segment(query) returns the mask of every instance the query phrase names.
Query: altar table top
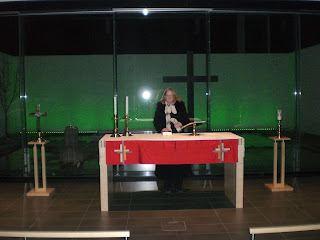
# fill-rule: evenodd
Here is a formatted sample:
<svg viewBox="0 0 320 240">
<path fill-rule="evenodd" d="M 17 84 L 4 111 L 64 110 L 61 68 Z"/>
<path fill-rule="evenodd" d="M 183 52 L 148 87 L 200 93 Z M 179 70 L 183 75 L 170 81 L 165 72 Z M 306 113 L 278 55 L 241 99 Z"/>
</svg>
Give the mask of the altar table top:
<svg viewBox="0 0 320 240">
<path fill-rule="evenodd" d="M 191 136 L 190 133 L 179 133 L 168 136 L 164 136 L 161 134 L 138 134 L 128 137 L 111 137 L 109 134 L 100 139 L 100 147 L 105 146 L 106 164 L 110 165 L 129 164 L 183 164 L 228 163 L 234 163 L 238 161 L 238 146 L 242 138 L 241 137 L 229 132 L 225 132 L 221 133 L 201 133 L 197 136 Z"/>
<path fill-rule="evenodd" d="M 160 133 L 150 134 L 133 134 L 133 136 L 127 137 L 123 136 L 119 137 L 111 137 L 111 134 L 105 135 L 102 139 L 101 137 L 100 141 L 183 141 L 190 140 L 194 141 L 199 140 L 214 140 L 235 139 L 241 139 L 242 137 L 230 132 L 206 132 L 202 133 L 199 133 L 199 135 L 195 136 L 190 135 L 190 133 L 173 133 L 172 135 L 168 136 L 164 136 Z"/>
</svg>

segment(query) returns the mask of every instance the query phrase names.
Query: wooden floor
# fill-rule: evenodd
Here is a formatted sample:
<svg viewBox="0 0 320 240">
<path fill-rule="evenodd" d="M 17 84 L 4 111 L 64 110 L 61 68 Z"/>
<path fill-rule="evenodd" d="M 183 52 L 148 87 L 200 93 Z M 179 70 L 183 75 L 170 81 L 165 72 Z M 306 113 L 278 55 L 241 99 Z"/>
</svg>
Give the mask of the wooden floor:
<svg viewBox="0 0 320 240">
<path fill-rule="evenodd" d="M 184 186 L 190 191 L 159 200 L 162 193 L 157 192 L 157 185 L 154 181 L 144 182 L 127 182 L 117 183 L 114 187 L 116 191 L 112 204 L 114 211 L 100 213 L 99 192 L 99 184 L 97 180 L 87 179 L 62 180 L 48 179 L 48 186 L 56 189 L 54 195 L 49 197 L 26 197 L 25 193 L 29 191 L 31 187 L 29 183 L 18 183 L 0 182 L 0 230 L 39 230 L 43 231 L 66 230 L 82 231 L 105 230 L 131 230 L 131 240 L 199 240 L 207 239 L 222 240 L 246 240 L 250 239 L 248 228 L 258 226 L 271 226 L 316 223 L 320 223 L 320 177 L 316 176 L 290 178 L 285 181 L 294 188 L 294 192 L 279 192 L 273 193 L 266 189 L 264 184 L 272 181 L 270 179 L 256 178 L 246 179 L 244 186 L 244 209 L 236 209 L 229 205 L 225 205 L 226 201 L 223 195 L 223 179 L 212 180 L 212 188 L 208 182 L 204 187 L 204 180 L 186 180 Z M 255 239 L 270 239 L 274 240 L 283 239 L 297 239 L 320 240 L 320 231 L 302 232 L 257 235 Z M 179 199 L 179 209 L 153 210 L 157 206 L 172 204 L 173 199 Z M 183 209 L 184 199 L 194 200 L 199 209 Z M 210 204 L 202 204 L 202 199 L 208 203 L 208 198 Z M 210 197 L 200 198 L 212 194 Z"/>
</svg>

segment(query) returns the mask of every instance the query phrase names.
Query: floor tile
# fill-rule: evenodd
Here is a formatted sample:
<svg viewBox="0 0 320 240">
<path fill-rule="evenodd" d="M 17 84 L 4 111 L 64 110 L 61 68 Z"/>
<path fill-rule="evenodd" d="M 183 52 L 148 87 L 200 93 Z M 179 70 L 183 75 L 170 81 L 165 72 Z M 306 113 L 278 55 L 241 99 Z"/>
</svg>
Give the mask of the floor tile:
<svg viewBox="0 0 320 240">
<path fill-rule="evenodd" d="M 164 219 L 161 221 L 161 225 L 162 231 L 175 231 L 184 232 L 188 229 L 187 228 L 185 221 L 182 219 L 183 220 L 169 219 Z"/>
<path fill-rule="evenodd" d="M 75 218 L 79 219 L 83 218 L 85 216 L 85 212 L 73 212 L 65 211 L 67 212 L 61 211 L 45 211 L 41 217 L 41 219 L 50 219 L 55 218 L 62 219 Z"/>
<path fill-rule="evenodd" d="M 255 208 L 239 209 L 229 208 L 231 209 L 217 209 L 215 210 L 223 223 L 243 223 L 248 222 L 246 223 L 253 222 L 268 222 L 268 220 L 256 209 Z"/>
<path fill-rule="evenodd" d="M 121 226 L 112 226 L 104 225 L 100 225 L 98 226 L 79 226 L 78 231 L 116 231 L 129 230 L 125 227 Z"/>
<path fill-rule="evenodd" d="M 208 234 L 221 233 L 226 232 L 226 230 L 222 223 L 218 223 L 216 224 L 192 224 L 187 225 L 186 231 L 182 232 L 176 232 L 179 234 L 185 234 L 183 233 L 190 234 Z"/>
<path fill-rule="evenodd" d="M 30 227 L 36 220 L 37 219 L 27 218 L 2 218 L 4 219 L 0 219 L 0 227 L 2 228 L 11 227 L 19 227 L 17 228 L 24 227 Z"/>
<path fill-rule="evenodd" d="M 252 227 L 260 227 L 273 226 L 269 223 L 263 222 L 249 222 L 247 223 L 224 223 L 225 229 L 226 227 L 227 232 L 231 233 L 232 232 L 244 232 L 248 233 L 249 228 Z"/>
<path fill-rule="evenodd" d="M 179 234 L 178 237 L 179 240 L 206 240 L 210 239 L 219 240 L 230 240 L 230 238 L 228 234 L 226 233 L 216 233 L 214 234 Z"/>
<path fill-rule="evenodd" d="M 320 223 L 320 207 L 317 200 L 320 196 L 320 190 L 318 184 L 320 177 L 303 177 L 297 179 L 295 190 L 290 193 L 272 193 L 264 188 L 264 183 L 269 179 L 253 179 L 245 180 L 245 188 L 244 209 L 238 209 L 234 208 L 221 190 L 224 182 L 219 180 L 216 187 L 212 180 L 213 188 L 203 188 L 203 181 L 186 181 L 186 185 L 191 191 L 180 194 L 167 195 L 158 191 L 121 192 L 110 194 L 110 212 L 100 212 L 99 182 L 87 183 L 82 179 L 78 180 L 84 185 L 80 190 L 77 180 L 53 183 L 57 189 L 56 194 L 49 198 L 29 197 L 24 196 L 24 183 L 4 187 L 0 194 L 0 227 L 7 230 L 68 231 L 130 230 L 131 234 L 130 240 L 153 240 L 214 239 L 219 240 L 250 239 L 248 228 L 254 226 L 273 226 Z M 284 233 L 256 235 L 256 240 L 283 240 L 300 239 L 319 240 L 320 231 L 309 231 L 307 232 Z M 126 191 L 134 189 L 143 189 L 144 182 L 132 182 L 126 185 Z M 3 194 L 3 189 L 8 189 L 8 194 Z M 8 184 L 0 183 L 0 187 Z M 139 187 L 133 187 L 139 183 Z"/>
<path fill-rule="evenodd" d="M 129 216 L 129 212 L 127 211 L 110 211 L 106 212 L 96 211 L 87 211 L 85 214 L 84 218 L 86 219 L 95 218 L 128 218 Z"/>
<path fill-rule="evenodd" d="M 172 209 L 172 205 L 168 204 L 158 204 L 152 205 L 148 204 L 146 205 L 131 205 L 130 207 L 130 211 L 145 210 L 168 210 Z"/>
<path fill-rule="evenodd" d="M 295 205 L 291 202 L 287 200 L 281 200 L 269 199 L 267 200 L 263 200 L 259 201 L 251 200 L 250 202 L 253 206 L 258 208 L 267 207 L 295 207 Z"/>
<path fill-rule="evenodd" d="M 130 235 L 134 236 L 141 235 L 176 235 L 177 231 L 163 231 L 162 227 L 160 225 L 158 226 L 149 226 L 147 227 L 143 226 L 139 226 L 135 227 L 131 226 L 131 227 L 127 229 L 130 230 Z"/>
<path fill-rule="evenodd" d="M 312 238 L 316 238 L 316 236 L 319 240 L 320 238 L 320 231 L 307 231 L 303 232 L 297 232 L 283 233 L 284 237 L 287 239 L 299 239 Z"/>
<path fill-rule="evenodd" d="M 145 227 L 152 226 L 161 226 L 163 222 L 166 222 L 173 221 L 173 218 L 131 218 L 130 220 L 129 218 L 127 224 L 128 228 L 132 227 L 147 226 Z"/>
<path fill-rule="evenodd" d="M 171 209 L 173 210 L 194 209 L 211 209 L 213 208 L 212 204 L 208 201 L 204 202 L 198 203 L 180 203 L 182 204 L 177 203 L 173 203 Z"/>
<path fill-rule="evenodd" d="M 78 227 L 82 221 L 82 219 L 80 218 L 69 218 L 61 220 L 61 218 L 40 218 L 31 226 L 33 227 L 37 227 L 35 226 L 42 227 Z"/>
<path fill-rule="evenodd" d="M 188 217 L 192 218 L 207 217 L 217 217 L 215 210 L 211 209 L 191 209 L 189 210 L 175 210 L 171 211 L 172 216 L 175 217 Z"/>
<path fill-rule="evenodd" d="M 188 217 L 173 217 L 174 220 L 179 221 L 183 221 L 187 224 L 185 225 L 204 224 L 214 224 L 221 223 L 220 217 L 212 215 L 214 216 L 200 216 Z"/>
<path fill-rule="evenodd" d="M 255 235 L 255 240 L 285 240 L 285 239 L 281 234 L 277 233 L 275 234 L 267 234 Z M 232 240 L 247 240 L 251 239 L 251 235 L 247 232 L 248 233 L 242 232 L 236 232 L 234 233 L 228 233 Z"/>
<path fill-rule="evenodd" d="M 11 218 L 24 218 L 28 219 L 32 218 L 36 218 L 40 216 L 45 212 L 43 211 L 39 212 L 41 211 L 34 212 L 19 210 L 6 210 L 0 213 L 0 219 Z"/>
<path fill-rule="evenodd" d="M 109 206 L 109 211 L 129 211 L 130 209 L 130 205 L 124 206 L 126 205 L 113 205 Z M 96 206 L 90 206 L 88 210 L 89 211 L 99 211 L 100 209 L 100 207 Z"/>
<path fill-rule="evenodd" d="M 72 226 L 42 226 L 37 225 L 30 227 L 29 231 L 77 231 L 78 229 L 78 227 Z"/>
<path fill-rule="evenodd" d="M 81 222 L 80 227 L 95 227 L 112 226 L 110 227 L 119 226 L 126 227 L 127 225 L 127 218 L 122 218 L 124 219 L 118 218 L 101 218 L 103 219 L 98 218 L 96 219 L 83 219 Z"/>
<path fill-rule="evenodd" d="M 57 206 L 49 206 L 47 209 L 47 211 L 64 211 L 75 212 L 79 212 L 83 211 L 83 212 L 87 211 L 87 210 L 89 206 L 75 205 L 59 205 Z"/>
<path fill-rule="evenodd" d="M 165 210 L 166 211 L 153 210 L 149 211 L 144 210 L 140 211 L 130 211 L 129 214 L 129 219 L 134 218 L 162 218 L 171 217 L 171 211 Z"/>
<path fill-rule="evenodd" d="M 91 204 L 92 200 L 90 199 L 83 199 L 77 198 L 79 199 L 57 199 L 50 205 L 53 206 L 75 206 L 73 205 L 80 206 L 87 206 Z"/>
<path fill-rule="evenodd" d="M 130 236 L 130 240 L 180 240 L 177 235 L 157 235 L 153 234 L 155 235 L 142 235 Z"/>
</svg>

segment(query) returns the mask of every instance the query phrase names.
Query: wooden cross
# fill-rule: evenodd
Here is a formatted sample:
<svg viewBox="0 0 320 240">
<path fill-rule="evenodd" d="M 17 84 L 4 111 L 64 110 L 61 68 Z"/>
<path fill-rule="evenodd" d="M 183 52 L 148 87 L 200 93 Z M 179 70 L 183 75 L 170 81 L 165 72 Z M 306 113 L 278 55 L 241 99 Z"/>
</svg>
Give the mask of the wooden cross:
<svg viewBox="0 0 320 240">
<path fill-rule="evenodd" d="M 38 137 L 37 142 L 41 142 L 45 141 L 41 138 L 40 134 L 41 135 L 40 117 L 42 116 L 46 116 L 47 114 L 47 112 L 40 112 L 40 104 L 38 104 L 37 107 L 37 112 L 33 113 L 31 113 L 29 114 L 37 117 L 37 125 Z"/>
<path fill-rule="evenodd" d="M 124 143 L 123 141 L 120 145 L 120 149 L 117 149 L 113 151 L 119 154 L 120 154 L 120 161 L 123 165 L 125 163 L 126 159 L 126 154 L 129 153 L 133 153 L 128 149 L 126 149 L 126 145 L 125 147 Z"/>
<path fill-rule="evenodd" d="M 188 110 L 188 114 L 190 118 L 194 118 L 194 83 L 197 82 L 207 82 L 207 76 L 194 76 L 194 75 L 193 52 L 187 52 L 187 76 L 164 76 L 163 78 L 163 82 L 167 83 L 180 82 L 187 82 L 187 96 Z M 216 82 L 218 81 L 218 77 L 216 76 L 211 76 L 210 81 L 212 82 Z"/>
<path fill-rule="evenodd" d="M 218 159 L 221 161 L 219 162 L 224 162 L 224 153 L 229 151 L 231 149 L 229 148 L 224 148 L 224 143 L 222 143 L 221 139 L 220 141 L 220 145 L 217 146 L 219 147 L 212 151 L 213 152 L 217 152 L 218 154 Z"/>
</svg>

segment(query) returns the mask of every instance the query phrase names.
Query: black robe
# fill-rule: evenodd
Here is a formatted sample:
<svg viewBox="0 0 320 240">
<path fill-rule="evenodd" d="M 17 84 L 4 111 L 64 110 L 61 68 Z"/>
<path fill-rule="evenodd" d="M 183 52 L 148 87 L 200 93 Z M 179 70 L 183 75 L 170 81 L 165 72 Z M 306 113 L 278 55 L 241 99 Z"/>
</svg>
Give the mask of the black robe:
<svg viewBox="0 0 320 240">
<path fill-rule="evenodd" d="M 158 133 L 161 133 L 162 129 L 167 127 L 166 126 L 165 106 L 166 105 L 159 102 L 158 101 L 154 118 L 154 125 Z M 186 109 L 185 105 L 183 101 L 180 102 L 176 100 L 175 107 L 177 111 L 177 114 L 175 114 L 171 113 L 171 118 L 175 118 L 176 119 L 184 125 L 190 122 Z M 173 133 L 177 133 L 177 131 L 175 128 L 173 123 L 171 123 L 171 128 Z"/>
<path fill-rule="evenodd" d="M 191 165 L 156 165 L 156 169 L 155 174 L 159 179 L 164 179 L 164 189 L 167 190 L 173 188 L 171 187 L 178 189 L 182 189 L 183 179 L 185 169 L 189 169 Z M 158 133 L 161 133 L 162 129 L 166 128 L 165 104 L 158 102 L 157 105 L 154 120 L 154 125 Z M 184 125 L 190 122 L 186 109 L 185 105 L 183 101 L 176 101 L 175 105 L 176 111 L 177 109 L 177 114 L 171 113 L 171 117 L 176 119 Z M 172 122 L 171 127 L 173 133 L 178 133 Z"/>
</svg>

